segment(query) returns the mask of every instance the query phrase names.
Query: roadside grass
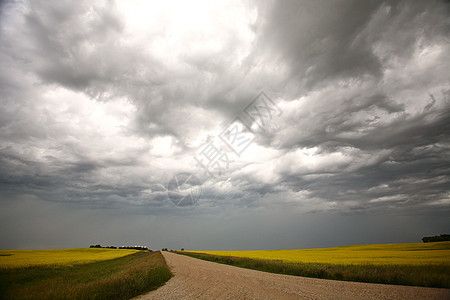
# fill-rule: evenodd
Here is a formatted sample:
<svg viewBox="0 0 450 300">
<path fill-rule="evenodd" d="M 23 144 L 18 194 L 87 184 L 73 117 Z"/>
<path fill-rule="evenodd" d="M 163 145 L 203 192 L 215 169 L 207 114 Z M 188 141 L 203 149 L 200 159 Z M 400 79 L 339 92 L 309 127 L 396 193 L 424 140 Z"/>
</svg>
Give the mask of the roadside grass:
<svg viewBox="0 0 450 300">
<path fill-rule="evenodd" d="M 394 264 L 342 264 L 288 262 L 277 260 L 258 259 L 252 258 L 214 255 L 195 252 L 189 252 L 183 251 L 178 253 L 201 259 L 229 265 L 263 271 L 267 272 L 316 278 L 373 283 L 430 287 L 446 288 L 450 288 L 450 266 L 447 264 L 410 265 Z"/>
<path fill-rule="evenodd" d="M 128 299 L 153 290 L 161 286 L 173 276 L 160 252 L 140 251 L 136 253 L 115 259 L 70 266 L 41 266 L 10 268 L 0 268 L 0 299 Z"/>
</svg>

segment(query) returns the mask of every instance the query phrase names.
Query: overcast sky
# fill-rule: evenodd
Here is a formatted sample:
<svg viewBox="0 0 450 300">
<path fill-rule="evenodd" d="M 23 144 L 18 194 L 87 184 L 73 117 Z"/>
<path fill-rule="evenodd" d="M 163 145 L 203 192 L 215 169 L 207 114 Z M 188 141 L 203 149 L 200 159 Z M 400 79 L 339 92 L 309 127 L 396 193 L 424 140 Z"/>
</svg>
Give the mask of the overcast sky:
<svg viewBox="0 0 450 300">
<path fill-rule="evenodd" d="M 28 1 L 1 1 L 0 12 L 0 248 L 48 248 L 85 247 L 91 244 L 114 245 L 147 245 L 151 248 L 230 250 L 325 247 L 351 244 L 419 242 L 423 236 L 450 232 L 450 131 L 450 5 L 448 1 L 181 1 Z M 195 205 L 177 205 L 168 198 L 168 182 L 178 173 L 192 173 L 202 186 Z M 240 155 L 217 142 L 233 120 L 240 120 L 249 127 L 239 127 L 251 138 Z M 222 171 L 213 179 L 197 161 L 208 146 L 217 145 Z M 262 114 L 267 117 L 264 126 L 244 113 L 254 99 L 264 99 L 271 108 Z"/>
</svg>

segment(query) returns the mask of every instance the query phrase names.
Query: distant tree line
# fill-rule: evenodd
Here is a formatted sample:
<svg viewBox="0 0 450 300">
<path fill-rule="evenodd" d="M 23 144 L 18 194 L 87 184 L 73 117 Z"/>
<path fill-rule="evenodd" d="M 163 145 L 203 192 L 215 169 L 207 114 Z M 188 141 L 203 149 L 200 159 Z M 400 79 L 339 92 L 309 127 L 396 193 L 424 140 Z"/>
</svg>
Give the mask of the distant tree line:
<svg viewBox="0 0 450 300">
<path fill-rule="evenodd" d="M 167 248 L 162 248 L 161 251 L 167 251 L 172 252 L 175 250 L 171 249 L 170 250 Z M 184 248 L 181 248 L 181 251 L 184 251 Z"/>
<path fill-rule="evenodd" d="M 450 234 L 442 234 L 438 236 L 427 237 L 423 237 L 422 240 L 424 243 L 433 242 L 450 241 Z"/>
<path fill-rule="evenodd" d="M 126 249 L 143 250 L 149 250 L 147 246 L 122 246 L 118 247 L 114 246 L 107 246 L 95 245 L 91 245 L 90 248 L 99 248 L 116 249 Z"/>
</svg>

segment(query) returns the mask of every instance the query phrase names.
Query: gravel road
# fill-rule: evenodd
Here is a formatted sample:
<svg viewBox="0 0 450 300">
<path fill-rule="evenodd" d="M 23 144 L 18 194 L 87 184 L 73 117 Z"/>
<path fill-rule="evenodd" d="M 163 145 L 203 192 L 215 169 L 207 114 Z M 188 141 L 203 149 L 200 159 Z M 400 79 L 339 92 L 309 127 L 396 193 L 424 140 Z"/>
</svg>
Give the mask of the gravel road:
<svg viewBox="0 0 450 300">
<path fill-rule="evenodd" d="M 442 289 L 375 284 L 348 282 L 274 274 L 215 263 L 168 252 L 162 252 L 168 264 L 175 276 L 162 287 L 135 299 L 264 299 L 450 299 L 450 290 Z"/>
</svg>

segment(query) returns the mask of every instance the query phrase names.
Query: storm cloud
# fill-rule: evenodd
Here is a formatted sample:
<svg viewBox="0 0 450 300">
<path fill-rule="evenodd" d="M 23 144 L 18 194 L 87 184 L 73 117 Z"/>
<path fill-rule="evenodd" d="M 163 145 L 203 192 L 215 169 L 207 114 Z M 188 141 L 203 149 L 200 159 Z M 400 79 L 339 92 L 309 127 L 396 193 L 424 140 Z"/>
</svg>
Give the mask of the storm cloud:
<svg viewBox="0 0 450 300">
<path fill-rule="evenodd" d="M 444 1 L 227 1 L 211 3 L 207 1 L 166 1 L 162 2 L 136 1 L 4 1 L 0 4 L 0 165 L 1 248 L 83 247 L 93 243 L 128 244 L 148 244 L 151 248 L 222 249 L 263 249 L 313 247 L 365 243 L 418 242 L 423 235 L 443 233 L 449 230 L 450 114 L 450 5 Z M 212 181 L 195 160 L 198 151 L 221 133 L 263 91 L 280 110 L 265 130 L 254 130 L 254 139 L 240 156 L 234 156 L 224 175 Z M 176 174 L 188 172 L 203 181 L 201 196 L 195 206 L 177 206 L 168 198 L 167 185 Z"/>
</svg>

